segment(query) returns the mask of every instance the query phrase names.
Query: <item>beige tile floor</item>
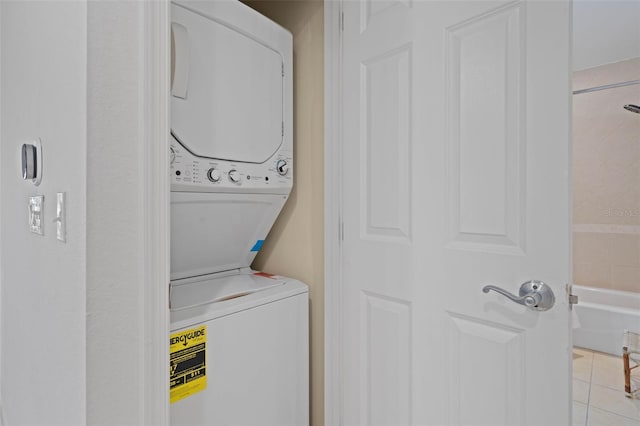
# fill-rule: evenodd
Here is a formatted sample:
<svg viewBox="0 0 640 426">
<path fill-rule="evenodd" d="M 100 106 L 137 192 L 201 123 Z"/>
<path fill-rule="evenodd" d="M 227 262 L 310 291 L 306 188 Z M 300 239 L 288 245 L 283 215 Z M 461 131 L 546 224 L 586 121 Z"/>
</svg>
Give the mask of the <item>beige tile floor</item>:
<svg viewBox="0 0 640 426">
<path fill-rule="evenodd" d="M 640 426 L 640 399 L 630 399 L 625 396 L 623 370 L 621 357 L 617 357 L 581 348 L 573 348 L 573 425 L 586 426 Z M 640 386 L 640 375 L 636 369 L 632 386 Z"/>
</svg>

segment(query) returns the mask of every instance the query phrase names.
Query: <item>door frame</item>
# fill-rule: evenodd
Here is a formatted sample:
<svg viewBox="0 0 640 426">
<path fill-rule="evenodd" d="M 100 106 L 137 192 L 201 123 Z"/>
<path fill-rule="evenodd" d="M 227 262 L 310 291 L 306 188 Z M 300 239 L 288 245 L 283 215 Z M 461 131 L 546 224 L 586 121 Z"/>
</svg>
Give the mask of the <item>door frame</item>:
<svg viewBox="0 0 640 426">
<path fill-rule="evenodd" d="M 139 213 L 144 224 L 144 263 L 141 267 L 143 279 L 139 289 L 142 294 L 139 300 L 144 340 L 138 363 L 143 373 L 143 403 L 141 424 L 164 426 L 169 424 L 169 344 L 170 318 L 168 290 L 170 279 L 169 263 L 170 221 L 169 150 L 170 117 L 169 113 L 170 67 L 170 0 L 158 0 L 144 2 L 140 32 L 144 54 L 139 68 L 141 84 L 140 107 L 142 116 L 140 146 L 142 162 L 140 172 L 143 208 Z"/>
<path fill-rule="evenodd" d="M 343 360 L 342 329 L 343 319 L 342 294 L 342 238 L 343 234 L 342 211 L 342 100 L 342 48 L 343 0 L 326 0 L 324 4 L 324 118 L 325 122 L 324 159 L 324 182 L 325 192 L 324 196 L 325 282 L 324 292 L 325 304 L 324 320 L 325 386 L 324 392 L 325 398 L 325 425 L 342 425 L 342 368 Z"/>
</svg>

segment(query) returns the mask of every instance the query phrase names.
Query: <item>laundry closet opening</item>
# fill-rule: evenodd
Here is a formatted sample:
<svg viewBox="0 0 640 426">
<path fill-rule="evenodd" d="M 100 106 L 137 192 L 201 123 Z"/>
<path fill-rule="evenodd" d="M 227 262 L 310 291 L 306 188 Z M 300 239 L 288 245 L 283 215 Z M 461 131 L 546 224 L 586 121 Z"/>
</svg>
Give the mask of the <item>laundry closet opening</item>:
<svg viewBox="0 0 640 426">
<path fill-rule="evenodd" d="M 257 106 L 250 102 L 236 102 L 225 84 L 206 86 L 207 93 L 222 93 L 235 105 L 212 107 L 222 125 L 213 127 L 200 106 L 206 109 L 209 101 L 199 92 L 189 92 L 186 75 L 192 85 L 195 76 L 213 74 L 193 69 L 203 65 L 194 51 L 212 51 L 212 46 L 195 46 L 194 37 L 209 34 L 208 41 L 221 49 L 231 50 L 225 40 L 236 38 L 232 30 L 240 28 L 237 34 L 250 36 L 255 30 L 256 40 L 266 33 L 254 29 L 265 21 L 254 15 L 247 27 L 232 25 L 225 27 L 201 24 L 209 13 L 190 9 L 202 7 L 223 8 L 229 6 L 178 0 L 172 3 L 172 146 L 181 152 L 171 154 L 184 164 L 172 166 L 172 258 L 171 279 L 181 285 L 172 286 L 172 302 L 179 301 L 179 307 L 172 303 L 172 333 L 185 329 L 191 313 L 210 311 L 206 303 L 240 307 L 247 298 L 268 297 L 269 292 L 287 291 L 288 282 L 264 291 L 266 280 L 286 277 L 308 284 L 309 344 L 309 402 L 309 417 L 312 425 L 323 425 L 324 307 L 323 303 L 324 267 L 323 142 L 324 138 L 323 5 L 322 1 L 266 1 L 242 2 L 290 32 L 293 46 L 293 103 L 292 120 L 288 123 L 285 111 L 281 130 L 278 108 L 256 111 Z M 282 86 L 273 69 L 280 67 L 278 49 L 269 49 L 270 43 L 247 43 L 242 54 L 228 52 L 234 61 L 255 63 L 237 71 L 248 75 L 238 79 L 233 67 L 223 63 L 216 71 L 228 74 L 240 96 L 249 99 L 278 99 Z M 292 191 L 277 197 L 269 193 L 280 178 L 263 171 L 247 172 L 238 168 L 241 188 L 257 188 L 256 197 L 246 209 L 239 208 L 239 203 L 247 203 L 242 197 L 232 200 L 232 189 L 215 196 L 205 188 L 191 193 L 189 187 L 196 184 L 191 166 L 200 161 L 198 173 L 204 185 L 236 183 L 235 161 L 257 169 L 272 160 L 279 162 L 267 167 L 279 172 L 292 183 Z M 231 238 L 232 234 L 252 243 L 250 248 L 231 246 L 236 252 L 214 248 L 208 253 L 191 243 L 204 234 L 213 242 L 218 235 Z M 248 268 L 265 273 L 224 277 L 228 291 L 210 292 L 211 283 L 201 278 L 212 274 L 223 274 L 235 268 Z M 293 167 L 280 169 L 279 155 L 290 156 L 290 151 L 277 144 L 261 144 L 258 139 L 279 140 L 282 130 L 283 143 L 292 141 Z M 236 222 L 253 223 L 275 221 L 268 234 L 256 237 L 248 227 L 237 226 Z M 244 151 L 229 141 L 229 133 L 244 138 L 252 148 Z M 259 83 L 260 94 L 255 94 L 256 75 L 270 72 L 273 81 Z M 209 140 L 228 141 L 214 147 L 205 146 L 207 138 L 197 138 L 203 134 L 210 136 Z M 172 419 L 185 406 L 179 401 L 171 405 Z M 274 309 L 274 315 L 288 316 L 287 324 L 296 322 L 295 318 Z M 192 111 L 182 99 L 187 97 L 199 107 Z M 298 335 L 300 327 L 286 325 L 287 331 Z M 214 163 L 219 159 L 229 166 L 223 170 Z M 215 265 L 208 265 L 207 260 L 215 252 Z M 222 330 L 211 325 L 208 334 Z M 243 122 L 252 124 L 253 130 L 242 127 Z M 302 308 L 290 306 L 292 312 L 300 313 Z M 283 63 L 283 75 L 287 74 L 287 59 Z M 192 42 L 190 51 L 180 47 Z M 229 329 L 238 330 L 236 325 L 228 324 Z M 225 225 L 220 217 L 230 218 Z M 229 378 L 230 386 L 238 387 Z M 246 87 L 237 82 L 247 81 Z"/>
</svg>

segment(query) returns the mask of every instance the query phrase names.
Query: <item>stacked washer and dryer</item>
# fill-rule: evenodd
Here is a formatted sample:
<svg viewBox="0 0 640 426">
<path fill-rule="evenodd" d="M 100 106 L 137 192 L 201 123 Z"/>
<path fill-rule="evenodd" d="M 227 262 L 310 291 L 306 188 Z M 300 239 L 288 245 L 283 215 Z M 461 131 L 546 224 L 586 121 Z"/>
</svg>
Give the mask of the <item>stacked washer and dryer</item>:
<svg viewBox="0 0 640 426">
<path fill-rule="evenodd" d="M 253 271 L 249 267 L 291 192 L 293 167 L 292 124 L 292 40 L 290 33 L 240 2 L 234 0 L 212 1 L 172 1 L 171 170 L 171 425 L 308 425 L 308 291 L 306 285 L 296 280 Z"/>
</svg>

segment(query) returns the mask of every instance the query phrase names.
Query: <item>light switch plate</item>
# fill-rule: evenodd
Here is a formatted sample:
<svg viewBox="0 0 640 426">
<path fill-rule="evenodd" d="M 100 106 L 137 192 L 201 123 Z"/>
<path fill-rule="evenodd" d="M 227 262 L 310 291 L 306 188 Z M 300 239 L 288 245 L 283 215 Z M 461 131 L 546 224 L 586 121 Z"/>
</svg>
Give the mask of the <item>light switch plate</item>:
<svg viewBox="0 0 640 426">
<path fill-rule="evenodd" d="M 65 201 L 65 192 L 57 192 L 57 198 L 56 217 L 54 220 L 56 224 L 56 235 L 58 240 L 62 242 L 66 242 L 66 217 L 65 208 L 66 210 Z"/>
<path fill-rule="evenodd" d="M 29 198 L 29 203 L 28 207 L 29 211 L 29 228 L 31 232 L 41 235 L 44 235 L 44 231 L 43 227 L 44 223 L 43 218 L 44 213 L 43 210 L 44 196 L 33 196 Z"/>
</svg>

